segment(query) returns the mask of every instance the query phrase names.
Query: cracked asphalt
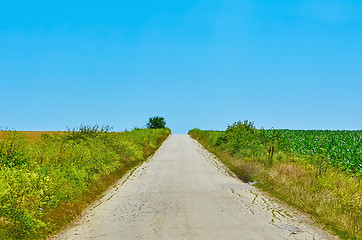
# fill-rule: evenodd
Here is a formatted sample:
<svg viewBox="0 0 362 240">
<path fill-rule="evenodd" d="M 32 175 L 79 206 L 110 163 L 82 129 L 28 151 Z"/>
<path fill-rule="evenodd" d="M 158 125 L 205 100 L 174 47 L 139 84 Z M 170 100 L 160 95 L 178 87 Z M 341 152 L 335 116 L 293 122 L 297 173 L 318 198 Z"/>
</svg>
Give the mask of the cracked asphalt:
<svg viewBox="0 0 362 240">
<path fill-rule="evenodd" d="M 171 135 L 164 143 L 152 158 L 133 171 L 108 190 L 102 198 L 87 209 L 78 221 L 73 223 L 63 231 L 52 238 L 57 239 L 77 240 L 84 239 L 178 239 L 243 239 L 247 240 L 272 239 L 338 239 L 312 225 L 308 218 L 271 199 L 250 184 L 242 182 L 234 176 L 211 154 L 204 149 L 194 140 L 187 135 Z"/>
</svg>

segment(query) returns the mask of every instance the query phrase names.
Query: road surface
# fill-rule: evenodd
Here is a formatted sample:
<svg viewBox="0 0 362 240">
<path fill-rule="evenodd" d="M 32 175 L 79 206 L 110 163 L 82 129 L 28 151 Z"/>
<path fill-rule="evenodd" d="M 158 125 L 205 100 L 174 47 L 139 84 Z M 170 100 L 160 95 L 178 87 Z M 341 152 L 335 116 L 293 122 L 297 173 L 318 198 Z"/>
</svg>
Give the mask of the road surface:
<svg viewBox="0 0 362 240">
<path fill-rule="evenodd" d="M 81 218 L 54 238 L 71 240 L 90 239 L 183 239 L 187 240 L 200 239 L 243 239 L 248 240 L 257 239 L 337 239 L 309 224 L 310 220 L 303 216 L 295 213 L 287 207 L 277 203 L 266 196 L 249 183 L 244 183 L 230 174 L 222 164 L 196 142 L 187 135 L 171 135 L 164 143 L 152 158 L 120 181 L 106 192 L 103 198 L 86 210 Z"/>
</svg>

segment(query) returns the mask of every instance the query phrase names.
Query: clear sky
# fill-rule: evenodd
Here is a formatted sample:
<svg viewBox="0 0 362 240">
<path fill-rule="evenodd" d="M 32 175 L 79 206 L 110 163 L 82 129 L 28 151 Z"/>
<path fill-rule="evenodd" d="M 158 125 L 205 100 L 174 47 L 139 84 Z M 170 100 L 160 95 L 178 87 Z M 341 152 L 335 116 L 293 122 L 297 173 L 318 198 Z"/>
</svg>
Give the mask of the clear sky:
<svg viewBox="0 0 362 240">
<path fill-rule="evenodd" d="M 193 128 L 222 130 L 237 120 L 254 120 L 256 127 L 300 129 L 362 129 L 362 2 L 358 0 L 219 0 L 142 1 L 131 0 L 76 1 L 72 0 L 52 1 L 1 1 L 0 6 L 0 126 L 18 130 L 64 130 L 84 124 L 110 125 L 116 130 L 144 127 L 149 117 L 157 115 L 165 117 L 168 126 L 176 133 L 184 133 Z"/>
</svg>

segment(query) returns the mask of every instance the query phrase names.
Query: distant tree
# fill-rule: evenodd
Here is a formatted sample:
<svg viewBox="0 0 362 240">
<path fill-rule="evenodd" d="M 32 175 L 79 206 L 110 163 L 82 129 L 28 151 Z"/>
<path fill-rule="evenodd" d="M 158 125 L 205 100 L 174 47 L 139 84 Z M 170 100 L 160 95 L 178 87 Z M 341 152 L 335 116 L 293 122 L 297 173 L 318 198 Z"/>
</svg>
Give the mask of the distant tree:
<svg viewBox="0 0 362 240">
<path fill-rule="evenodd" d="M 154 117 L 150 117 L 148 122 L 147 124 L 147 128 L 153 129 L 164 128 L 165 128 L 166 122 L 164 118 L 162 117 L 156 116 Z"/>
</svg>

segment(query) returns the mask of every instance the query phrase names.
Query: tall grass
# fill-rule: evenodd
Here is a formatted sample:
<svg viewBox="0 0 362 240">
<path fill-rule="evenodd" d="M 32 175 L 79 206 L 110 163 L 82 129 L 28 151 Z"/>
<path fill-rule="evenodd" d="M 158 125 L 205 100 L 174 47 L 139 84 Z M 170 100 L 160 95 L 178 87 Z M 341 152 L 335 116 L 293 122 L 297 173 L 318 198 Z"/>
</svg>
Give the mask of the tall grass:
<svg viewBox="0 0 362 240">
<path fill-rule="evenodd" d="M 15 131 L 2 131 L 0 140 L 0 239 L 41 239 L 58 230 L 78 214 L 92 200 L 123 174 L 143 161 L 155 151 L 170 133 L 170 129 L 140 129 L 123 132 L 108 132 L 108 127 L 90 126 L 81 126 L 80 128 L 62 133 L 52 135 L 48 134 L 42 134 L 41 138 L 34 142 L 29 141 L 25 134 Z"/>
<path fill-rule="evenodd" d="M 290 150 L 290 141 L 279 131 L 256 129 L 252 123 L 246 121 L 235 123 L 225 131 L 203 131 L 195 128 L 188 133 L 206 148 L 213 153 L 244 181 L 256 181 L 258 187 L 287 203 L 313 216 L 319 224 L 320 223 L 344 239 L 362 239 L 361 225 L 362 213 L 362 195 L 361 180 L 359 176 L 329 163 L 330 155 L 322 151 L 320 153 L 311 155 L 298 153 Z"/>
</svg>

